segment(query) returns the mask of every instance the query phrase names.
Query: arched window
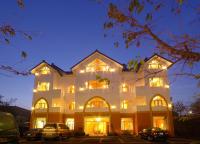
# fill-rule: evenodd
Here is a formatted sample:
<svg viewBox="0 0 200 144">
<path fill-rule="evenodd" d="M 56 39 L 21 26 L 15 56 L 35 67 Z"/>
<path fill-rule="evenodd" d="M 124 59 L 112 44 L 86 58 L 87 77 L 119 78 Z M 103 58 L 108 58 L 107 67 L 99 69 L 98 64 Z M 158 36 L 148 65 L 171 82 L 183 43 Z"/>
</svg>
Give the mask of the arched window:
<svg viewBox="0 0 200 144">
<path fill-rule="evenodd" d="M 103 99 L 99 98 L 94 98 L 88 102 L 86 106 L 88 108 L 107 108 L 108 106 L 108 105 Z"/>
<path fill-rule="evenodd" d="M 167 104 L 165 100 L 163 100 L 165 99 L 160 96 L 155 96 L 152 100 L 151 105 L 152 107 L 159 106 L 167 106 Z"/>
<path fill-rule="evenodd" d="M 35 109 L 46 109 L 47 107 L 47 103 L 45 99 L 41 99 L 38 101 L 37 102 L 35 106 Z"/>
</svg>

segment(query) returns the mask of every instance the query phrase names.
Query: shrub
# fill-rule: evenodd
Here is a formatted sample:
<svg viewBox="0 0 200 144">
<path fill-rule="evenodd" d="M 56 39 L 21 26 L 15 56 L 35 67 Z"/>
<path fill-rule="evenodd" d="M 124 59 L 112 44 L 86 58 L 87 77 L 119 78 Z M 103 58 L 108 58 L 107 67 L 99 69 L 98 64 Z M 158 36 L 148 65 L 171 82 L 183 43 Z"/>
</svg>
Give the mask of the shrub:
<svg viewBox="0 0 200 144">
<path fill-rule="evenodd" d="M 85 132 L 83 131 L 74 131 L 74 135 L 75 137 L 80 136 L 85 136 Z"/>
</svg>

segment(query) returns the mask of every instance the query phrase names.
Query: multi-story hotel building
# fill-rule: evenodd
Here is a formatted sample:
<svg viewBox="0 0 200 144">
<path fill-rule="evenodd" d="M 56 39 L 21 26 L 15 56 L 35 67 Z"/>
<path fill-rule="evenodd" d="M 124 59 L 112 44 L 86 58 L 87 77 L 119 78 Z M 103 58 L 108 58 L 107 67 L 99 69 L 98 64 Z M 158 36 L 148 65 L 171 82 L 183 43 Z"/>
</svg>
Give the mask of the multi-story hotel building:
<svg viewBox="0 0 200 144">
<path fill-rule="evenodd" d="M 81 130 L 90 135 L 105 135 L 111 132 L 115 132 L 120 133 L 127 130 L 137 134 L 141 129 L 151 127 L 159 127 L 168 130 L 171 135 L 173 135 L 172 103 L 170 97 L 169 88 L 170 90 L 167 72 L 168 68 L 174 63 L 156 54 L 149 58 L 144 60 L 144 63 L 139 66 L 137 71 L 128 70 L 126 65 L 122 64 L 100 52 L 97 50 L 73 66 L 69 72 L 63 70 L 53 64 L 50 64 L 45 61 L 43 61 L 32 69 L 31 73 L 35 75 L 32 104 L 31 127 L 40 128 L 47 122 L 61 122 L 66 124 L 71 130 Z"/>
</svg>

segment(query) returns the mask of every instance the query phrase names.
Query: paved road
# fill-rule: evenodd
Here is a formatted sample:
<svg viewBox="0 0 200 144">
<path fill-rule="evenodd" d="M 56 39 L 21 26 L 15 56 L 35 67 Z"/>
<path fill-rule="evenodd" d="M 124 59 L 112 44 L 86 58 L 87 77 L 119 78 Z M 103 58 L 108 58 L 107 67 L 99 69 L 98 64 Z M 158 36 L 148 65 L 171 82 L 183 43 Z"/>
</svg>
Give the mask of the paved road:
<svg viewBox="0 0 200 144">
<path fill-rule="evenodd" d="M 143 140 L 139 139 L 138 137 L 128 136 L 118 137 L 120 136 L 112 136 L 114 137 L 108 136 L 110 137 L 84 137 L 74 138 L 70 138 L 66 140 L 60 141 L 27 141 L 23 139 L 20 142 L 20 144 L 58 144 L 56 143 L 65 144 L 117 144 L 121 143 L 128 144 L 200 144 L 200 141 L 192 142 L 191 140 L 185 139 L 181 139 L 173 138 L 170 139 L 166 142 L 150 142 Z"/>
</svg>

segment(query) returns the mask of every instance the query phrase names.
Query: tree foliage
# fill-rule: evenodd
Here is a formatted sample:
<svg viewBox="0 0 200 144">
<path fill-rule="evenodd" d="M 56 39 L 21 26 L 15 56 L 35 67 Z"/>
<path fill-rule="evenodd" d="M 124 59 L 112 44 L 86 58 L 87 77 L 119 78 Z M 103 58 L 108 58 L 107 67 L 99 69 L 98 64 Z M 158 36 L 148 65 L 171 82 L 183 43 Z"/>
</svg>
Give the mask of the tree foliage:
<svg viewBox="0 0 200 144">
<path fill-rule="evenodd" d="M 200 44 L 200 35 L 194 35 L 190 33 L 186 32 L 181 32 L 180 34 L 174 33 L 171 29 L 170 35 L 166 34 L 163 36 L 160 35 L 161 32 L 156 28 L 161 25 L 160 24 L 158 19 L 158 15 L 162 15 L 163 12 L 172 14 L 169 16 L 178 16 L 182 11 L 182 7 L 187 7 L 189 10 L 190 1 L 182 0 L 175 0 L 177 1 L 171 0 L 167 1 L 153 0 L 129 0 L 125 1 L 126 5 L 125 9 L 121 7 L 114 3 L 110 3 L 108 9 L 107 16 L 108 14 L 108 20 L 104 24 L 104 29 L 108 30 L 112 29 L 120 33 L 124 41 L 126 48 L 133 46 L 140 47 L 141 42 L 148 40 L 154 42 L 156 49 L 154 50 L 159 52 L 159 54 L 167 56 L 171 60 L 178 64 L 185 66 L 185 65 L 191 69 L 194 65 L 198 65 L 200 61 L 200 50 L 199 52 Z M 184 71 L 181 70 L 181 72 L 176 74 L 190 76 L 196 79 L 200 80 L 200 73 L 198 72 L 196 73 Z M 195 20 L 196 18 L 198 23 L 200 18 L 199 15 L 200 11 L 199 6 L 200 8 L 200 3 L 194 8 L 195 14 Z M 115 46 L 119 46 L 119 41 L 113 43 Z M 136 67 L 135 61 L 130 63 L 132 63 L 132 67 Z M 184 22 L 187 22 L 188 18 L 184 18 Z"/>
<path fill-rule="evenodd" d="M 4 44 L 8 45 L 12 43 L 11 42 L 12 38 L 18 35 L 20 35 L 26 39 L 31 40 L 32 40 L 32 36 L 27 33 L 23 31 L 18 30 L 13 26 L 10 24 L 2 24 L 4 25 L 0 25 L 0 44 Z M 18 75 L 26 75 L 30 74 L 28 72 L 24 72 L 17 70 L 12 66 L 7 65 L 3 64 L 0 64 L 0 71 L 12 73 Z M 24 8 L 24 1 L 22 0 L 17 0 L 17 4 L 20 8 Z M 26 59 L 27 58 L 27 54 L 26 51 L 21 51 L 21 57 L 22 59 Z"/>
<path fill-rule="evenodd" d="M 187 105 L 186 107 L 182 101 L 179 101 L 177 102 L 173 105 L 173 109 L 174 113 L 177 113 L 179 117 L 183 115 L 183 113 L 184 115 L 187 109 Z"/>
<path fill-rule="evenodd" d="M 8 101 L 4 100 L 4 96 L 0 95 L 0 106 L 8 106 L 14 103 L 17 99 L 15 97 L 14 99 L 12 98 Z"/>
</svg>

